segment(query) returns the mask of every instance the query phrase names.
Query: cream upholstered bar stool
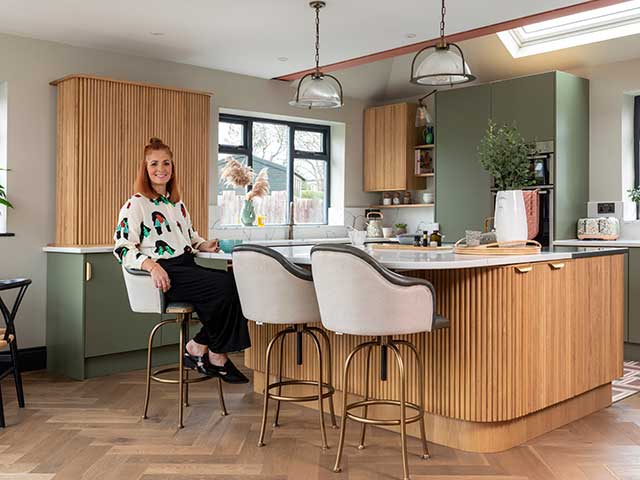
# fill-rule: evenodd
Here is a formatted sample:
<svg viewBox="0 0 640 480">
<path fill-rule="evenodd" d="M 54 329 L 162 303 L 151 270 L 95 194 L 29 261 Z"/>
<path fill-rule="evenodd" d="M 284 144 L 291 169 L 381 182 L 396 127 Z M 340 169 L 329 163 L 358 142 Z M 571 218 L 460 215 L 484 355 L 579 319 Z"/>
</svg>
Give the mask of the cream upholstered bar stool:
<svg viewBox="0 0 640 480">
<path fill-rule="evenodd" d="M 194 309 L 193 304 L 181 302 L 171 302 L 165 305 L 165 297 L 161 289 L 156 288 L 152 281 L 150 273 L 144 270 L 131 269 L 123 266 L 123 273 L 131 310 L 138 313 L 175 314 L 175 319 L 162 320 L 154 326 L 149 335 L 148 342 L 146 376 L 146 390 L 143 415 L 142 419 L 147 419 L 150 397 L 151 381 L 168 384 L 179 384 L 179 392 L 178 428 L 183 428 L 183 406 L 189 406 L 189 384 L 209 380 L 214 377 L 202 376 L 189 378 L 189 370 L 184 368 L 184 358 L 186 342 L 188 339 L 189 323 L 193 321 L 192 316 Z M 152 361 L 153 341 L 156 334 L 161 328 L 170 324 L 178 325 L 179 332 L 178 367 L 165 367 L 152 372 Z M 228 413 L 225 405 L 221 378 L 218 377 L 218 388 L 221 413 L 225 417 Z M 178 379 L 160 377 L 162 374 L 178 371 Z"/>
<path fill-rule="evenodd" d="M 343 411 L 339 444 L 334 471 L 339 472 L 344 443 L 347 418 L 362 424 L 359 448 L 364 448 L 366 425 L 400 425 L 404 479 L 409 479 L 406 430 L 406 424 L 419 422 L 423 452 L 422 458 L 429 459 L 424 420 L 424 372 L 423 359 L 415 346 L 409 341 L 394 338 L 394 336 L 427 332 L 448 326 L 447 319 L 435 315 L 435 289 L 427 280 L 403 276 L 386 268 L 362 250 L 348 245 L 316 245 L 311 249 L 312 269 L 322 322 L 326 329 L 341 334 L 375 337 L 375 340 L 364 342 L 355 347 L 346 358 L 343 375 Z M 370 399 L 370 373 L 371 355 L 373 348 L 381 348 L 381 380 L 387 381 L 387 355 L 389 350 L 393 353 L 399 370 L 400 386 L 400 399 Z M 349 371 L 356 353 L 366 350 L 365 385 L 365 399 L 347 404 Z M 419 403 L 415 404 L 407 400 L 407 382 L 406 361 L 401 351 L 400 346 L 406 346 L 414 354 L 418 369 Z M 368 418 L 368 406 L 383 405 L 400 407 L 400 417 L 382 419 Z M 357 409 L 362 409 L 362 416 L 353 412 Z M 407 417 L 407 408 L 414 414 Z"/>
<path fill-rule="evenodd" d="M 234 274 L 244 316 L 260 325 L 269 324 L 287 326 L 270 340 L 267 347 L 265 362 L 265 387 L 262 422 L 258 446 L 264 446 L 269 400 L 273 398 L 277 403 L 273 427 L 278 427 L 280 402 L 318 402 L 322 445 L 323 449 L 328 448 L 325 425 L 323 401 L 328 398 L 332 426 L 337 429 L 333 401 L 334 388 L 332 382 L 331 348 L 328 336 L 322 329 L 308 324 L 321 322 L 311 272 L 290 262 L 281 254 L 273 249 L 262 246 L 246 244 L 234 247 L 232 255 Z M 303 335 L 310 337 L 317 353 L 319 365 L 317 379 L 309 380 L 283 380 L 283 359 L 285 338 L 290 335 L 296 336 L 296 364 L 303 365 Z M 283 395 L 282 387 L 309 385 L 317 386 L 317 394 L 305 395 Z M 279 341 L 278 382 L 269 383 L 272 350 Z M 324 339 L 326 354 L 326 363 L 319 337 Z M 325 364 L 327 368 L 326 375 L 323 371 Z"/>
</svg>

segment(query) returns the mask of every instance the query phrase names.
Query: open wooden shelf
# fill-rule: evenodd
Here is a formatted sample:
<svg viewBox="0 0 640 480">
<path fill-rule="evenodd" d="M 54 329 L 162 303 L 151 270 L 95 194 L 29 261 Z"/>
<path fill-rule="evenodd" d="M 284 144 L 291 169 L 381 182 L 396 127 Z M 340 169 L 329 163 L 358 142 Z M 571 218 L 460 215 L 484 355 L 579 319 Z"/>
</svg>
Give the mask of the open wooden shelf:
<svg viewBox="0 0 640 480">
<path fill-rule="evenodd" d="M 435 176 L 435 173 L 427 173 L 423 174 L 415 174 L 416 177 L 431 177 Z"/>
<path fill-rule="evenodd" d="M 413 148 L 418 149 L 427 149 L 435 147 L 435 144 L 423 144 L 421 145 L 417 145 Z"/>
<path fill-rule="evenodd" d="M 436 205 L 433 203 L 424 203 L 422 204 L 412 204 L 390 205 L 373 205 L 369 207 L 372 208 L 387 209 L 394 208 L 413 208 L 428 207 L 432 207 Z"/>
</svg>

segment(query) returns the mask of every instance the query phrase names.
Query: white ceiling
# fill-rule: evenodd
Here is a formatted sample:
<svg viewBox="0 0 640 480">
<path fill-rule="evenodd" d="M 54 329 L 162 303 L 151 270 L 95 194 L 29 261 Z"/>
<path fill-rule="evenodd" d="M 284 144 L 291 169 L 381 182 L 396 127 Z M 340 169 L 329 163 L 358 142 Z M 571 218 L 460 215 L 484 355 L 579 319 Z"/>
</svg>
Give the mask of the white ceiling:
<svg viewBox="0 0 640 480">
<path fill-rule="evenodd" d="M 0 32 L 190 64 L 266 78 L 271 78 L 313 67 L 314 13 L 305 0 L 4 0 L 0 4 Z M 321 64 L 328 64 L 438 37 L 440 0 L 327 0 L 327 7 L 321 11 Z M 584 0 L 449 0 L 447 4 L 447 33 L 454 33 L 579 3 Z M 287 62 L 279 61 L 277 57 L 289 57 Z M 150 32 L 162 32 L 163 36 L 154 36 Z M 415 38 L 406 38 L 409 33 L 416 34 Z"/>
<path fill-rule="evenodd" d="M 552 70 L 571 70 L 623 61 L 640 57 L 640 34 L 521 58 L 513 58 L 497 36 L 493 34 L 459 43 L 473 73 L 479 79 L 474 83 L 482 83 Z M 360 66 L 333 72 L 341 82 L 346 96 L 363 99 L 374 102 L 380 102 L 392 99 L 401 99 L 424 94 L 430 91 L 430 87 L 421 87 L 409 83 L 411 61 L 415 55 L 411 54 L 392 58 Z"/>
</svg>

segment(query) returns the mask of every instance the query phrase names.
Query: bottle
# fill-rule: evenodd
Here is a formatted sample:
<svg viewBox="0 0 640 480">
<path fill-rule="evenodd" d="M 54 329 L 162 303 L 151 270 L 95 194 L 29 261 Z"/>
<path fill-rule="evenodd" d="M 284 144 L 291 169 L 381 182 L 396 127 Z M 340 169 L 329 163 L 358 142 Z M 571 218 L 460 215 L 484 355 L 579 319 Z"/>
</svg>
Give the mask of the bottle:
<svg viewBox="0 0 640 480">
<path fill-rule="evenodd" d="M 431 235 L 429 241 L 430 239 L 429 245 L 433 247 L 438 246 L 442 246 L 442 237 L 439 232 L 439 230 L 434 230 L 434 231 Z"/>
<path fill-rule="evenodd" d="M 430 242 L 429 239 L 428 231 L 424 230 L 426 231 L 423 231 L 422 240 L 422 246 L 424 247 L 428 247 Z"/>
</svg>

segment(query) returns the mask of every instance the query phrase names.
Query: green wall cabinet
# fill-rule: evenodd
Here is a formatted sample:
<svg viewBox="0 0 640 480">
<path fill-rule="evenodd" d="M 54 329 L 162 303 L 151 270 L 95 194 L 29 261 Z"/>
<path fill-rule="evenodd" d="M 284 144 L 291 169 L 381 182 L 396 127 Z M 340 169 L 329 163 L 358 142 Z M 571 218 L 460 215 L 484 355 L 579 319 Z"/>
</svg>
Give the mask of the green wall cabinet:
<svg viewBox="0 0 640 480">
<path fill-rule="evenodd" d="M 453 242 L 465 236 L 465 229 L 482 230 L 484 218 L 493 216 L 490 190 L 490 177 L 478 162 L 477 149 L 486 129 L 487 121 L 491 113 L 491 85 L 481 85 L 458 89 L 438 92 L 436 96 L 437 130 L 435 213 L 441 231 L 447 236 L 447 240 Z"/>
<path fill-rule="evenodd" d="M 77 379 L 142 368 L 146 365 L 146 352 L 148 335 L 151 329 L 161 318 L 161 314 L 138 314 L 131 312 L 120 266 L 111 253 L 80 254 L 68 253 L 47 253 L 47 370 Z M 167 326 L 156 336 L 154 356 L 154 364 L 174 363 L 177 359 L 178 329 Z M 226 268 L 226 262 L 208 260 L 205 265 L 212 268 Z M 191 329 L 197 331 L 197 325 Z"/>
<path fill-rule="evenodd" d="M 553 140 L 555 136 L 555 89 L 556 71 L 542 74 L 495 82 L 491 84 L 491 118 L 498 125 L 508 125 L 515 124 L 526 142 Z"/>
<path fill-rule="evenodd" d="M 555 166 L 554 240 L 575 238 L 577 218 L 586 216 L 586 206 L 588 199 L 589 123 L 589 81 L 563 72 L 546 73 L 463 88 L 439 91 L 436 95 L 436 221 L 440 223 L 441 231 L 452 241 L 462 238 L 466 229 L 481 229 L 485 217 L 493 216 L 493 203 L 489 188 L 490 178 L 479 165 L 478 147 L 486 131 L 489 118 L 499 125 L 515 124 L 527 142 L 542 141 L 554 141 Z"/>
</svg>

